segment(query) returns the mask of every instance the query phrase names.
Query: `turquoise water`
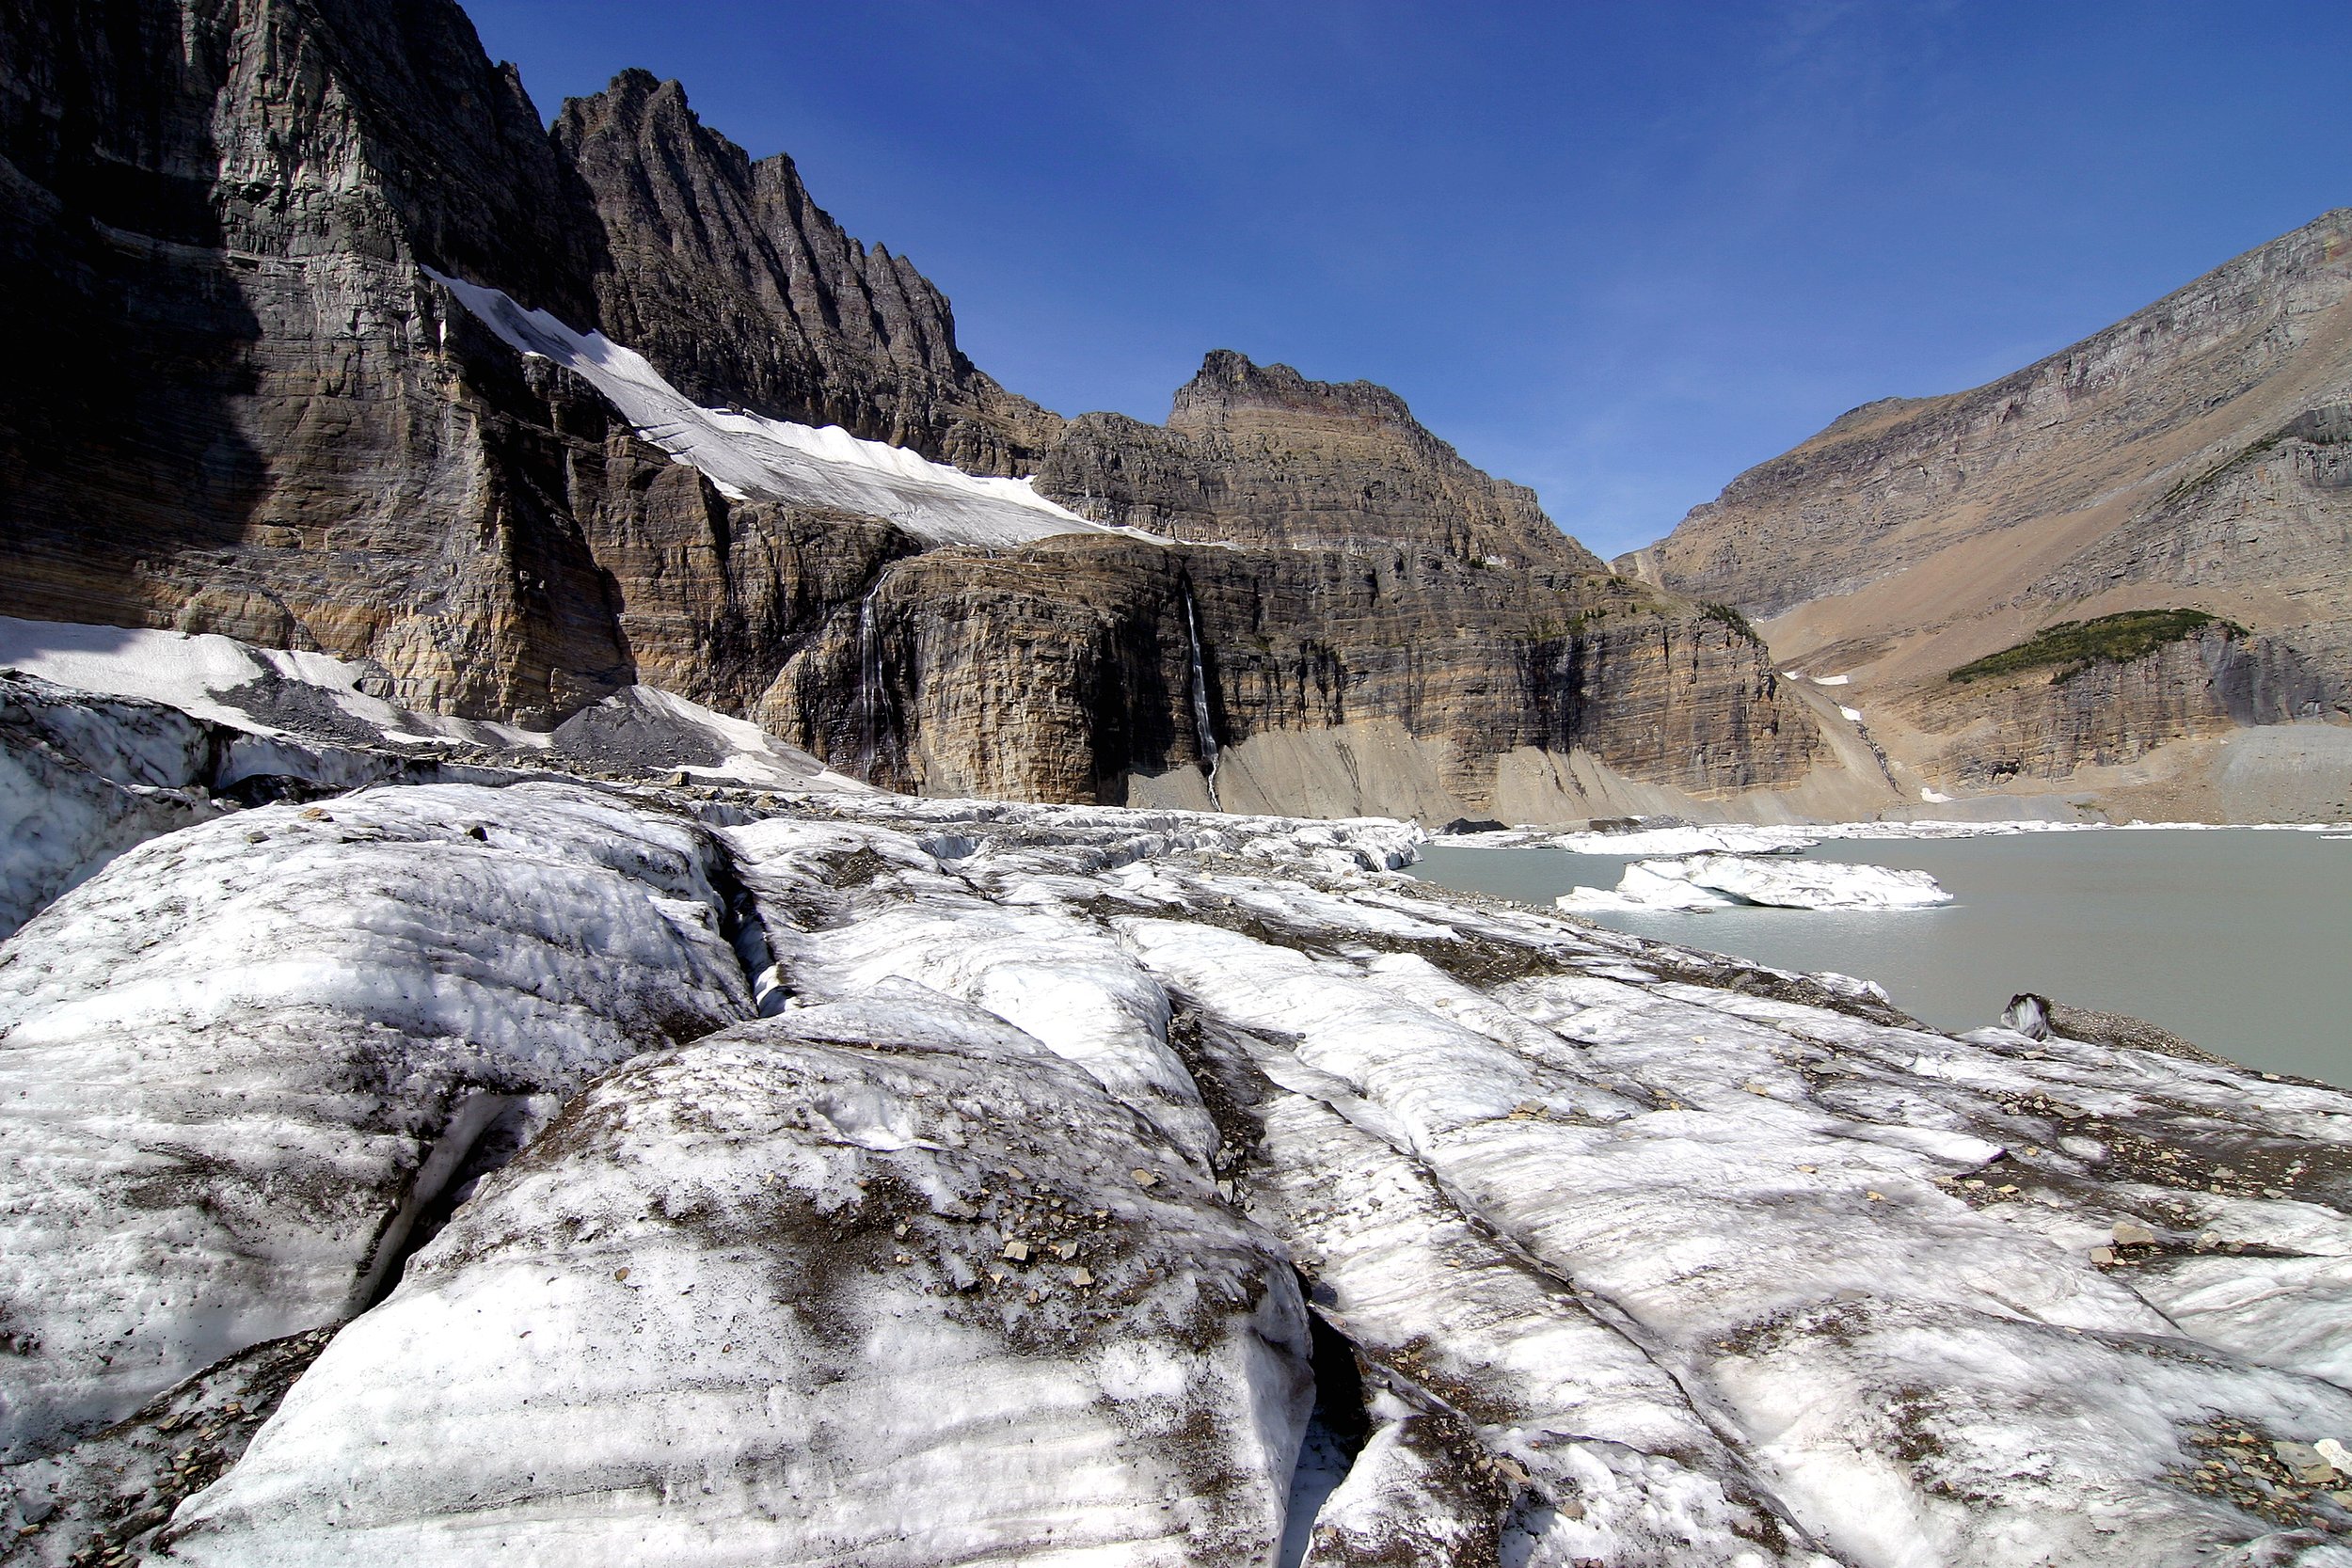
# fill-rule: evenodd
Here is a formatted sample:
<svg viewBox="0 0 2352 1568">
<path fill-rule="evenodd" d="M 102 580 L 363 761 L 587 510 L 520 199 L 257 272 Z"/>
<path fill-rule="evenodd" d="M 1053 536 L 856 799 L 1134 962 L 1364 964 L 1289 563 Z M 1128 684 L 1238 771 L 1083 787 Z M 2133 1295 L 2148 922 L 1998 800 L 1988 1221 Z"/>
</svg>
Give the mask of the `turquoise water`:
<svg viewBox="0 0 2352 1568">
<path fill-rule="evenodd" d="M 2011 993 L 2032 990 L 2071 1004 L 2139 1017 L 2251 1067 L 2352 1085 L 2352 843 L 2307 832 L 2236 829 L 2041 833 L 1941 841 L 1831 841 L 1803 851 L 1804 858 L 1921 869 L 1930 872 L 1958 901 L 1933 910 L 1852 913 L 1744 907 L 1694 914 L 1610 911 L 1589 917 L 1618 930 L 1808 972 L 1832 970 L 1878 981 L 1906 1012 L 1954 1032 L 1995 1022 Z M 1433 843 L 1413 873 L 1436 883 L 1546 905 L 1573 885 L 1613 888 L 1629 858 L 1531 849 L 1472 849 Z"/>
</svg>

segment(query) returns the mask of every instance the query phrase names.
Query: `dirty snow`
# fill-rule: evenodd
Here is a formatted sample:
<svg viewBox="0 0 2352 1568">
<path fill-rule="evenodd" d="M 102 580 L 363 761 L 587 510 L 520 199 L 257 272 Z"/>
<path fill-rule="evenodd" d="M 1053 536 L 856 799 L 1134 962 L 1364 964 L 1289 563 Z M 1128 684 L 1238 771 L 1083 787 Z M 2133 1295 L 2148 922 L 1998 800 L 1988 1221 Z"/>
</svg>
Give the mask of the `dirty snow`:
<svg viewBox="0 0 2352 1568">
<path fill-rule="evenodd" d="M 40 1346 L 0 1387 L 0 1456 L 21 1456 L 61 1433 L 120 1418 L 181 1379 L 246 1345 L 334 1322 L 365 1303 L 372 1272 L 419 1173 L 470 1102 L 569 1090 L 639 1051 L 749 1015 L 748 983 L 724 939 L 703 832 L 554 785 L 494 790 L 450 785 L 371 791 L 321 808 L 265 807 L 153 839 L 52 904 L 0 948 L 0 1291 L 8 1331 Z"/>
<path fill-rule="evenodd" d="M 0 1528 L 63 1541 L 102 1505 L 72 1491 L 91 1431 L 290 1325 L 340 1327 L 232 1466 L 163 1519 L 119 1519 L 112 1537 L 195 1562 L 1249 1562 L 1293 1539 L 1319 1564 L 1451 1556 L 1538 1568 L 2076 1568 L 2346 1563 L 2352 1522 L 2330 1455 L 2352 1439 L 2352 1095 L 2171 1055 L 1985 1030 L 1959 1038 L 1916 1027 L 1866 983 L 1710 958 L 1394 877 L 1418 829 L 836 795 L 788 800 L 527 785 L 397 787 L 191 826 L 122 855 L 0 945 L 0 1295 L 10 1349 L 0 1387 L 23 1477 Z M 1309 1522 L 1283 1519 L 1308 1391 L 1302 1298 L 1361 1371 L 1367 1442 Z M 440 1181 L 467 1199 L 405 1267 L 379 1255 L 388 1219 Z M 457 1148 L 477 1123 L 524 1150 L 498 1164 Z"/>
</svg>

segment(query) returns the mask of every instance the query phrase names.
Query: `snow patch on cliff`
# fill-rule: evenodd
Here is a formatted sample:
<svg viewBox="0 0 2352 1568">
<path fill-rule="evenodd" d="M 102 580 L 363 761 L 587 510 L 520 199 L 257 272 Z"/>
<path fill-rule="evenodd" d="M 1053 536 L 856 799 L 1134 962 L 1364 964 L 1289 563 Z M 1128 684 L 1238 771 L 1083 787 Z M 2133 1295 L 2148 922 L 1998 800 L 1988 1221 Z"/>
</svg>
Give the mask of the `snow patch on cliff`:
<svg viewBox="0 0 2352 1568">
<path fill-rule="evenodd" d="M 903 449 L 857 437 L 836 426 L 816 428 L 742 412 L 704 408 L 679 392 L 644 357 L 594 331 L 579 334 L 544 310 L 526 310 L 503 293 L 425 268 L 426 273 L 511 347 L 551 361 L 587 379 L 647 441 L 700 470 L 733 499 L 771 499 L 882 518 L 932 545 L 1009 546 L 1057 534 L 1113 531 L 1038 495 L 1031 481 L 972 475 Z"/>
</svg>

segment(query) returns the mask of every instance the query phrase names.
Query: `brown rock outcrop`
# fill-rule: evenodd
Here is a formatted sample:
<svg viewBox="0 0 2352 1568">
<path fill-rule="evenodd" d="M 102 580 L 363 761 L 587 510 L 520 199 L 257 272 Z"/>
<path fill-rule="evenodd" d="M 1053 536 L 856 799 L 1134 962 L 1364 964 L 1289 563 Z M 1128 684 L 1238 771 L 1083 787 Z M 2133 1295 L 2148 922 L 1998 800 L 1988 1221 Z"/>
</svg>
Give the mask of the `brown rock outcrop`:
<svg viewBox="0 0 2352 1568">
<path fill-rule="evenodd" d="M 1784 664 L 1852 675 L 1846 700 L 1899 721 L 1873 726 L 1893 754 L 1931 780 L 2059 779 L 2093 760 L 2137 757 L 2168 741 L 2281 720 L 2352 720 L 2352 210 L 2336 212 L 2233 261 L 2106 331 L 1993 385 L 1940 398 L 1887 400 L 1854 410 L 1788 454 L 1748 471 L 1661 543 L 1618 563 L 1667 588 L 1770 617 L 1761 626 Z M 1945 689 L 1945 674 L 2058 622 L 2168 607 L 2206 610 L 2260 634 L 2223 661 L 2246 681 L 2184 650 L 2066 685 Z"/>
<path fill-rule="evenodd" d="M 2210 629 L 2124 663 L 2095 663 L 2059 678 L 2042 669 L 2002 678 L 1928 689 L 1907 710 L 1921 731 L 1943 737 L 1939 749 L 1922 759 L 1922 771 L 1940 783 L 1973 789 L 2000 788 L 2021 780 L 2062 780 L 2083 768 L 2132 764 L 2172 739 L 2217 735 L 2240 726 L 2287 721 L 2309 714 L 2320 704 L 2323 686 L 2299 650 L 2279 639 Z"/>
<path fill-rule="evenodd" d="M 429 2 L 60 7 L 13 0 L 0 6 L 0 289 L 26 370 L 0 392 L 0 489 L 6 496 L 8 564 L 0 577 L 0 612 L 38 618 L 197 628 L 378 660 L 406 700 L 471 715 L 548 721 L 627 676 L 601 609 L 602 584 L 566 519 L 549 515 L 516 451 L 511 416 L 467 378 L 466 343 L 448 344 L 416 266 L 426 259 L 562 311 L 592 308 L 574 273 L 600 239 L 516 79 L 490 65 L 455 6 Z"/>
<path fill-rule="evenodd" d="M 8 519 L 0 614 L 212 631 L 373 663 L 370 688 L 408 706 L 541 726 L 639 681 L 762 721 L 843 767 L 910 787 L 1080 800 L 1200 794 L 1199 695 L 1228 749 L 1233 803 L 1284 810 L 1488 808 L 1500 795 L 1573 813 L 1575 768 L 1702 795 L 1789 782 L 1811 767 L 1817 742 L 1754 642 L 1685 605 L 1612 578 L 1518 488 L 1484 476 L 1418 424 L 1394 394 L 1214 354 L 1164 430 L 1095 415 L 1073 426 L 996 387 L 956 350 L 947 302 L 903 261 L 851 240 L 812 202 L 788 159 L 755 161 L 696 122 L 677 87 L 631 72 L 545 130 L 512 71 L 492 66 L 450 0 L 137 0 L 107 10 L 0 0 L 0 286 L 38 372 L 0 385 L 0 471 Z M 423 269 L 483 284 L 640 350 L 697 400 L 849 428 L 1000 474 L 1042 465 L 1045 492 L 1204 548 L 1076 535 L 1009 551 L 932 550 L 889 523 L 772 499 L 740 501 L 636 436 L 583 381 L 506 346 Z"/>
<path fill-rule="evenodd" d="M 1325 551 L 1162 547 L 1124 539 L 1073 534 L 1001 554 L 936 550 L 886 566 L 866 606 L 845 608 L 784 669 L 756 715 L 784 737 L 886 784 L 919 792 L 1114 802 L 1140 798 L 1145 780 L 1206 765 L 1189 685 L 1196 626 L 1213 735 L 1229 770 L 1222 803 L 1232 809 L 1415 814 L 1439 799 L 1470 811 L 1492 809 L 1505 758 L 1590 756 L 1626 776 L 1706 797 L 1795 783 L 1817 758 L 1816 732 L 1780 692 L 1763 649 L 1721 622 L 1665 606 L 1623 580 L 1500 572 L 1426 551 L 1371 556 Z M 1407 755 L 1358 768 L 1337 786 L 1251 758 L 1253 746 L 1349 732 L 1387 734 Z"/>
<path fill-rule="evenodd" d="M 1418 423 L 1396 393 L 1365 381 L 1337 385 L 1309 381 L 1286 365 L 1259 367 L 1239 354 L 1222 349 L 1209 354 L 1195 379 L 1177 391 L 1167 427 L 1153 427 L 1113 414 L 1089 414 L 1073 420 L 1038 471 L 1040 490 L 1086 515 L 1184 540 L 1344 550 L 1437 546 L 1452 557 L 1506 565 L 1607 571 L 1606 567 L 1545 516 L 1531 490 L 1487 477 Z"/>
</svg>

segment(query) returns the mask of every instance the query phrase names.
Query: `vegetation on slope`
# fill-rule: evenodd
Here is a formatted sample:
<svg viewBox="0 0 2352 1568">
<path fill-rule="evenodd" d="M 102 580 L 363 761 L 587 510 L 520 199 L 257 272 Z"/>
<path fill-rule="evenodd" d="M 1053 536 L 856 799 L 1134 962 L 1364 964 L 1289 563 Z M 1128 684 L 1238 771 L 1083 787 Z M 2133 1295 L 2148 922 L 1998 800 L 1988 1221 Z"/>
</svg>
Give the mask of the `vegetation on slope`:
<svg viewBox="0 0 2352 1568">
<path fill-rule="evenodd" d="M 1727 604 L 1716 602 L 1706 602 L 1701 605 L 1701 618 L 1714 620 L 1726 626 L 1737 635 L 1752 642 L 1761 643 L 1763 640 L 1739 610 Z"/>
<path fill-rule="evenodd" d="M 2053 682 L 2062 682 L 2096 663 L 2129 663 L 2169 643 L 2188 638 L 2215 626 L 2233 637 L 2247 635 L 2243 626 L 2197 610 L 2172 609 L 2128 611 L 2080 622 L 2062 622 L 2042 629 L 2026 641 L 1951 671 L 1947 680 L 1963 683 L 2041 668 L 2057 668 Z"/>
</svg>

